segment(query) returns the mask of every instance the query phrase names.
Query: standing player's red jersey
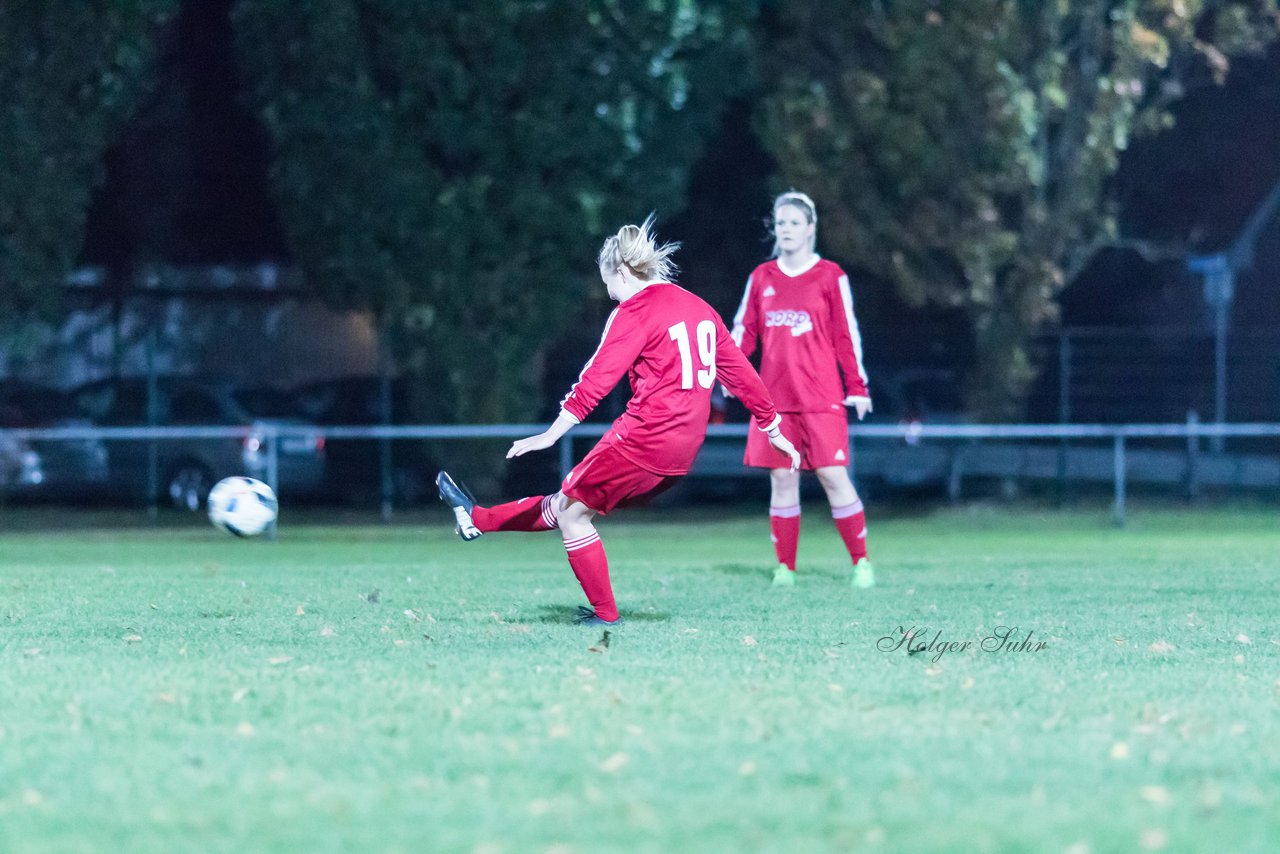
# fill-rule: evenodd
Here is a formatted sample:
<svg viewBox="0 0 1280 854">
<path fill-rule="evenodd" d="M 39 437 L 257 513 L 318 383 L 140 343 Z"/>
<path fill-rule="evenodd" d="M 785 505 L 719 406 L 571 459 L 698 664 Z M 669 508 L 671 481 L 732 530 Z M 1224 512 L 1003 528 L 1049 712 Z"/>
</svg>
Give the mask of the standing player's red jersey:
<svg viewBox="0 0 1280 854">
<path fill-rule="evenodd" d="M 751 273 L 742 301 L 734 319 L 733 338 L 749 357 L 760 342 L 764 346 L 760 374 L 778 409 L 783 412 L 842 411 L 845 396 L 868 396 L 866 376 L 862 368 L 861 343 L 848 278 L 838 265 L 821 258 L 811 269 L 793 277 L 783 272 L 775 259 L 760 265 Z"/>
<path fill-rule="evenodd" d="M 658 475 L 681 475 L 687 473 L 705 437 L 712 389 L 718 380 L 742 401 L 764 430 L 777 420 L 777 413 L 763 384 L 717 314 L 704 300 L 672 283 L 654 283 L 620 304 L 607 320 L 599 347 L 562 403 L 562 410 L 575 421 L 581 422 L 626 373 L 634 391 L 624 413 L 616 419 L 601 443 L 612 443 L 623 456 L 641 468 Z"/>
</svg>

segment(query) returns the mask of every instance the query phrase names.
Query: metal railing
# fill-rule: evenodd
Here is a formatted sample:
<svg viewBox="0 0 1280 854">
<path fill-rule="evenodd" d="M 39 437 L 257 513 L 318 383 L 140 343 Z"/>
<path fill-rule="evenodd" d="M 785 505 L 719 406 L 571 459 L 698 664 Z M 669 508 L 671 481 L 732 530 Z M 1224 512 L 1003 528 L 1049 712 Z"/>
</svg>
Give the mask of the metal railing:
<svg viewBox="0 0 1280 854">
<path fill-rule="evenodd" d="M 1185 439 L 1192 473 L 1200 439 L 1257 438 L 1280 438 L 1280 423 L 1250 423 L 1228 424 L 1202 423 L 1190 418 L 1186 423 L 1113 424 L 950 424 L 850 425 L 850 440 L 874 439 L 919 442 L 926 440 L 1106 440 L 1111 444 L 1113 496 L 1112 519 L 1120 526 L 1125 522 L 1129 474 L 1128 442 L 1139 439 Z M 418 440 L 516 439 L 542 432 L 546 424 L 459 425 L 338 426 L 257 424 L 251 427 L 81 427 L 0 429 L 0 437 L 26 441 L 119 440 L 159 442 L 182 439 L 241 439 L 253 434 L 262 438 L 263 469 L 252 474 L 262 477 L 274 490 L 279 488 L 279 439 L 321 436 L 327 439 Z M 611 428 L 607 423 L 588 423 L 577 426 L 557 444 L 561 479 L 572 469 L 576 441 L 599 438 Z M 752 427 L 746 424 L 709 424 L 707 434 L 710 439 L 744 438 Z M 956 455 L 953 477 L 961 476 L 962 456 Z M 383 516 L 389 519 L 391 507 L 384 496 Z M 155 452 L 150 455 L 154 469 Z M 856 471 L 856 455 L 851 467 Z"/>
</svg>

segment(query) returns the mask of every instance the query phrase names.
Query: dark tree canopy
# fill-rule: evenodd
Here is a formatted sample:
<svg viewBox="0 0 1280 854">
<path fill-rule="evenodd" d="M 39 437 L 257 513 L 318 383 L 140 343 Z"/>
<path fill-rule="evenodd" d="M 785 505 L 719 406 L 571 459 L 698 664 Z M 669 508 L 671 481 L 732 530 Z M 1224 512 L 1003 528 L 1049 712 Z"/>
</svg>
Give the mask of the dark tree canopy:
<svg viewBox="0 0 1280 854">
<path fill-rule="evenodd" d="M 30 315 L 50 312 L 58 305 L 59 289 L 76 261 L 82 245 L 85 218 L 93 188 L 102 176 L 102 156 L 150 84 L 156 32 L 177 6 L 176 0 L 119 0 L 115 2 L 52 4 L 30 0 L 8 0 L 0 5 L 0 189 L 0 315 L 7 324 Z"/>
<path fill-rule="evenodd" d="M 949 5 L 923 0 L 848 2 L 808 0 L 778 5 L 776 22 L 763 30 L 769 92 L 758 117 L 766 145 L 778 160 L 781 182 L 811 191 L 820 208 L 823 240 L 846 260 L 891 280 L 908 300 L 960 308 L 969 318 L 974 359 L 967 382 L 971 407 L 988 418 L 1019 418 L 1023 394 L 1035 372 L 1028 353 L 1031 335 L 1055 316 L 1057 294 L 1095 250 L 1118 237 L 1105 185 L 1133 134 L 1167 125 L 1167 106 L 1200 80 L 1222 82 L 1232 55 L 1258 52 L 1276 36 L 1277 14 L 1274 3 L 1179 0 L 1083 0 L 1071 3 L 974 0 Z"/>
<path fill-rule="evenodd" d="M 397 356 L 435 381 L 439 417 L 479 420 L 527 417 L 536 398 L 538 354 L 575 314 L 575 306 L 598 282 L 593 257 L 603 236 L 625 223 L 641 220 L 651 210 L 672 214 L 682 205 L 688 172 L 730 93 L 741 87 L 750 3 L 677 0 L 639 4 L 576 0 L 523 3 L 482 0 L 411 4 L 382 0 L 330 0 L 302 5 L 245 0 L 236 9 L 239 51 L 254 101 L 276 144 L 273 180 L 291 250 L 315 286 L 333 303 L 371 308 L 379 314 Z"/>
</svg>

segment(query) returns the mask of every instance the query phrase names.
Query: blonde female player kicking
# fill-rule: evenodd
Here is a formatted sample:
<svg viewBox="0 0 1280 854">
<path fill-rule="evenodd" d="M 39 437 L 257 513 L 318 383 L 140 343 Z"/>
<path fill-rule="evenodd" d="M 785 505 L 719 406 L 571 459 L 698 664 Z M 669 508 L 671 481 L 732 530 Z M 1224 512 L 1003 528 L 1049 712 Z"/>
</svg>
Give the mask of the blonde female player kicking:
<svg viewBox="0 0 1280 854">
<path fill-rule="evenodd" d="M 853 562 L 852 584 L 860 589 L 874 586 L 874 571 L 867 557 L 865 510 L 848 474 L 850 455 L 846 407 L 852 407 L 860 420 L 871 410 L 849 280 L 839 266 L 816 255 L 816 208 L 804 193 L 790 192 L 778 196 L 773 205 L 774 257 L 751 272 L 731 333 L 747 357 L 760 345 L 762 350 L 760 374 L 782 416 L 782 430 L 797 443 L 802 459 L 801 469 L 815 472 L 830 502 L 832 518 Z M 799 498 L 800 473 L 790 460 L 749 435 L 744 460 L 747 465 L 771 470 L 770 528 L 778 563 L 773 578 L 774 586 L 793 586 L 795 579 L 801 508 Z"/>
<path fill-rule="evenodd" d="M 717 314 L 705 301 L 670 281 L 676 269 L 669 258 L 679 244 L 657 245 L 652 234 L 652 214 L 641 226 L 627 225 L 605 241 L 598 257 L 599 272 L 610 297 L 619 303 L 606 322 L 599 346 L 562 402 L 561 413 L 545 432 L 514 442 L 506 456 L 510 458 L 550 447 L 583 420 L 624 375 L 628 374 L 633 394 L 625 410 L 587 456 L 566 477 L 559 492 L 490 507 L 479 506 L 442 470 L 436 479 L 440 497 L 454 511 L 458 535 L 468 541 L 490 532 L 560 530 L 570 565 L 592 607 L 580 609 L 579 623 L 606 626 L 619 622 L 605 551 L 593 523 L 593 516 L 645 501 L 668 489 L 689 470 L 706 434 L 712 389 L 718 379 L 745 403 L 768 446 L 794 469 L 801 457 L 779 428 L 780 417 L 760 379 Z"/>
</svg>

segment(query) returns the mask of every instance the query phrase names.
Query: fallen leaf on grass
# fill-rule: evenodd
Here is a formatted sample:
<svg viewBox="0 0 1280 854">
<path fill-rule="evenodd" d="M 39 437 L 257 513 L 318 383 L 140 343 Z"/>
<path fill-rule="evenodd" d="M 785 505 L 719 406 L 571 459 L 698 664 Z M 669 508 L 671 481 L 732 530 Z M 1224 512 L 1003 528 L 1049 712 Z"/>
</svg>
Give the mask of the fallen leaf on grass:
<svg viewBox="0 0 1280 854">
<path fill-rule="evenodd" d="M 291 656 L 278 656 L 267 659 L 269 664 L 275 666 L 287 663 L 293 660 Z"/>
<path fill-rule="evenodd" d="M 1236 642 L 1243 644 L 1251 644 L 1252 642 L 1250 638 L 1244 633 L 1241 633 L 1236 636 Z"/>
<path fill-rule="evenodd" d="M 1162 829 L 1157 828 L 1144 830 L 1140 836 L 1140 845 L 1143 850 L 1158 850 L 1162 849 L 1167 845 L 1168 841 L 1167 833 Z"/>
<path fill-rule="evenodd" d="M 230 700 L 234 703 L 240 703 L 247 695 L 250 689 L 246 688 L 241 688 L 234 692 Z"/>
<path fill-rule="evenodd" d="M 600 764 L 600 770 L 607 773 L 614 773 L 622 769 L 628 763 L 628 757 L 625 753 L 619 752 L 614 754 Z"/>
<path fill-rule="evenodd" d="M 1112 745 L 1110 752 L 1110 757 L 1114 760 L 1127 760 L 1130 756 L 1130 750 L 1126 742 L 1117 742 Z"/>
<path fill-rule="evenodd" d="M 939 667 L 930 667 L 926 668 L 925 672 L 927 676 L 934 677 L 939 675 L 943 672 L 943 668 Z"/>
<path fill-rule="evenodd" d="M 335 635 L 335 629 L 331 626 L 326 626 L 322 628 L 319 634 L 323 637 L 329 637 Z"/>
<path fill-rule="evenodd" d="M 139 635 L 132 634 L 126 635 L 122 638 L 125 642 L 132 643 L 141 642 L 143 638 Z"/>
<path fill-rule="evenodd" d="M 302 616 L 306 613 L 303 605 L 298 605 L 295 612 L 295 616 Z"/>
<path fill-rule="evenodd" d="M 1150 651 L 1163 654 L 1175 649 L 1174 645 L 1162 640 L 1153 643 L 1149 646 Z"/>
<path fill-rule="evenodd" d="M 1139 793 L 1141 799 L 1158 807 L 1164 807 L 1169 805 L 1171 798 L 1168 790 L 1164 786 L 1148 785 L 1140 788 Z"/>
<path fill-rule="evenodd" d="M 610 643 L 611 634 L 608 630 L 604 630 L 601 639 L 596 644 L 588 648 L 588 651 L 594 653 L 602 653 L 608 650 Z"/>
<path fill-rule="evenodd" d="M 408 641 L 403 639 L 397 639 L 392 642 L 397 647 L 403 647 L 408 645 Z"/>
<path fill-rule="evenodd" d="M 751 635 L 747 635 L 742 638 L 742 644 L 748 646 L 755 646 L 757 643 L 756 639 Z"/>
<path fill-rule="evenodd" d="M 751 761 L 745 761 L 740 766 L 738 772 L 741 776 L 750 776 L 756 773 L 757 767 L 755 763 Z"/>
<path fill-rule="evenodd" d="M 245 737 L 251 737 L 255 735 L 256 731 L 252 724 L 245 722 L 241 722 L 236 729 L 236 734 Z"/>
</svg>

